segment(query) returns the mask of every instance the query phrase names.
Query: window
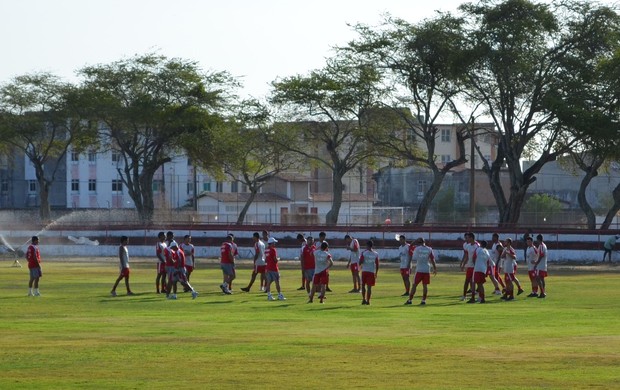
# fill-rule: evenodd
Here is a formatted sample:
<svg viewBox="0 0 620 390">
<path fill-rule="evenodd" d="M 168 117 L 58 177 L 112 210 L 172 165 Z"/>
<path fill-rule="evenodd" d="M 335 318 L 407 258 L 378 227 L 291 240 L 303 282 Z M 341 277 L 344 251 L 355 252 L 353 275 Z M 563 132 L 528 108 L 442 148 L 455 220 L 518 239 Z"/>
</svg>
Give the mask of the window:
<svg viewBox="0 0 620 390">
<path fill-rule="evenodd" d="M 194 184 L 193 180 L 188 180 L 187 185 L 187 193 L 188 195 L 192 195 L 194 192 Z"/>
<path fill-rule="evenodd" d="M 29 180 L 28 183 L 28 187 L 29 193 L 36 193 L 37 191 L 37 184 L 36 180 Z"/>
<path fill-rule="evenodd" d="M 218 181 L 217 183 L 216 181 L 216 192 L 223 192 L 223 182 Z"/>
<path fill-rule="evenodd" d="M 211 192 L 211 182 L 204 182 L 203 185 L 203 191 L 206 192 Z"/>
<path fill-rule="evenodd" d="M 113 180 L 112 181 L 112 191 L 115 192 L 122 192 L 123 188 L 123 184 L 121 180 L 115 179 Z"/>
<path fill-rule="evenodd" d="M 96 152 L 94 151 L 89 151 L 88 154 L 88 159 L 89 163 L 93 163 L 97 161 Z"/>
<path fill-rule="evenodd" d="M 237 181 L 233 181 L 232 183 L 231 181 L 231 192 L 233 193 L 237 193 L 238 191 L 238 183 Z"/>
<path fill-rule="evenodd" d="M 77 179 L 72 179 L 71 182 L 71 191 L 74 192 L 79 192 L 79 180 Z"/>
<path fill-rule="evenodd" d="M 441 163 L 445 165 L 446 164 L 452 161 L 451 155 L 447 154 L 449 155 L 441 155 Z"/>
<path fill-rule="evenodd" d="M 3 179 L 1 182 L 0 187 L 0 192 L 5 193 L 7 193 L 9 188 L 9 184 L 7 179 Z"/>
<path fill-rule="evenodd" d="M 119 151 L 117 150 L 112 150 L 112 152 L 111 156 L 112 162 L 119 163 L 121 160 L 121 155 Z"/>
<path fill-rule="evenodd" d="M 72 151 L 71 154 L 71 162 L 78 162 L 79 160 L 79 153 L 75 151 Z"/>
<path fill-rule="evenodd" d="M 418 180 L 418 191 L 417 196 L 418 200 L 419 200 L 423 199 L 424 195 L 427 190 L 426 185 L 427 187 L 427 182 L 424 180 Z"/>
<path fill-rule="evenodd" d="M 152 188 L 153 192 L 161 192 L 163 189 L 163 180 L 159 179 L 154 179 L 152 183 Z"/>
<path fill-rule="evenodd" d="M 89 179 L 88 184 L 88 191 L 92 193 L 96 192 L 97 182 L 96 184 L 96 179 Z"/>
<path fill-rule="evenodd" d="M 451 130 L 449 129 L 442 129 L 441 132 L 441 142 L 451 142 Z"/>
</svg>

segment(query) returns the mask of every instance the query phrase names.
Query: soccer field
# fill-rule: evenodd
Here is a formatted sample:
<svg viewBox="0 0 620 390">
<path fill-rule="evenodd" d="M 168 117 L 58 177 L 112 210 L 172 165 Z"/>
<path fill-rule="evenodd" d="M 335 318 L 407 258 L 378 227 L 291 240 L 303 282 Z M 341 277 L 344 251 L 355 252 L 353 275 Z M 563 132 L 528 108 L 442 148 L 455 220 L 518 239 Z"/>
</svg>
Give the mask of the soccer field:
<svg viewBox="0 0 620 390">
<path fill-rule="evenodd" d="M 351 276 L 340 264 L 331 274 L 330 285 L 333 290 L 324 304 L 307 304 L 306 292 L 296 291 L 300 283 L 300 271 L 292 268 L 282 270 L 282 287 L 287 300 L 268 302 L 264 293 L 238 291 L 249 281 L 250 269 L 240 268 L 233 295 L 224 296 L 218 288 L 222 273 L 214 267 L 198 269 L 192 276 L 192 282 L 201 295 L 194 301 L 189 294 L 180 294 L 176 302 L 154 293 L 155 272 L 152 263 L 132 263 L 131 286 L 137 296 L 125 296 L 123 284 L 118 287 L 119 297 L 111 298 L 109 292 L 118 272 L 116 262 L 48 262 L 44 258 L 40 297 L 27 297 L 28 269 L 10 267 L 12 261 L 0 261 L 2 293 L 0 300 L 1 353 L 0 362 L 0 389 L 38 388 L 230 388 L 323 388 L 328 389 L 351 388 L 492 388 L 620 388 L 620 273 L 572 270 L 555 273 L 551 264 L 547 299 L 525 298 L 528 291 L 510 303 L 491 295 L 484 305 L 459 302 L 463 274 L 443 267 L 432 279 L 426 306 L 418 306 L 419 296 L 414 297 L 414 306 L 404 306 L 402 282 L 397 268 L 381 268 L 371 306 L 362 306 L 359 294 L 350 294 Z M 526 275 L 520 275 L 524 287 L 530 287 Z"/>
</svg>

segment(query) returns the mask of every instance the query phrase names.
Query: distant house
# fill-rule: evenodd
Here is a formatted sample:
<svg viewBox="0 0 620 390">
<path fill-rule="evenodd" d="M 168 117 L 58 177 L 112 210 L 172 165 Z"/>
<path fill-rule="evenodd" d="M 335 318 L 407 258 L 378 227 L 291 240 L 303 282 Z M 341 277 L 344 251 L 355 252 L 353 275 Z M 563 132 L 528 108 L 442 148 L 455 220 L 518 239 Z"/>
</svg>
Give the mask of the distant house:
<svg viewBox="0 0 620 390">
<path fill-rule="evenodd" d="M 574 168 L 568 160 L 547 162 L 536 176 L 536 180 L 532 183 L 528 189 L 528 193 L 532 194 L 541 193 L 552 195 L 564 203 L 570 205 L 570 208 L 579 208 L 577 197 L 581 182 L 586 173 L 578 169 Z M 612 191 L 617 186 L 620 181 L 620 167 L 618 163 L 612 163 L 607 170 L 600 169 L 598 176 L 594 177 L 590 183 L 586 191 L 586 197 L 592 207 L 596 208 L 605 207 L 611 201 Z M 531 161 L 524 161 L 524 169 L 527 169 L 534 163 Z"/>
<path fill-rule="evenodd" d="M 321 224 L 325 223 L 325 216 L 331 208 L 333 193 L 311 193 L 310 190 L 313 179 L 307 176 L 284 173 L 267 180 L 254 200 L 248 211 L 244 222 L 248 224 Z M 235 223 L 251 194 L 240 192 L 236 193 L 204 192 L 198 195 L 198 214 L 203 222 L 216 222 Z M 371 195 L 344 193 L 340 214 L 340 222 L 345 224 L 366 223 L 366 212 L 371 209 L 375 200 Z M 362 210 L 364 215 L 359 215 Z"/>
</svg>

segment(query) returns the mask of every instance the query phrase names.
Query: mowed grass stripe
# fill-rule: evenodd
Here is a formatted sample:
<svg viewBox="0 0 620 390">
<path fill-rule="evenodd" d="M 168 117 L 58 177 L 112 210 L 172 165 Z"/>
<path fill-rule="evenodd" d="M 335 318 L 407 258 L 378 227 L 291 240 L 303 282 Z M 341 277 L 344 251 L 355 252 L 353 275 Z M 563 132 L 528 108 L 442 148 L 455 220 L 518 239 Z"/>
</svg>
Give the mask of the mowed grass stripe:
<svg viewBox="0 0 620 390">
<path fill-rule="evenodd" d="M 132 268 L 131 285 L 137 296 L 124 296 L 124 286 L 118 286 L 119 297 L 111 298 L 108 293 L 117 275 L 116 263 L 45 262 L 40 298 L 26 297 L 28 274 L 26 269 L 10 268 L 11 262 L 3 260 L 0 281 L 4 287 L 0 302 L 0 330 L 3 352 L 0 362 L 0 388 L 223 388 L 232 386 L 246 388 L 557 388 L 620 388 L 620 354 L 620 273 L 565 272 L 548 278 L 549 296 L 545 300 L 520 296 L 513 302 L 502 302 L 492 295 L 486 305 L 469 305 L 458 301 L 463 281 L 462 273 L 440 269 L 439 276 L 432 278 L 427 307 L 419 306 L 421 287 L 411 307 L 404 306 L 402 281 L 396 268 L 381 269 L 370 307 L 362 306 L 360 294 L 348 294 L 352 284 L 349 272 L 339 267 L 331 273 L 332 292 L 324 304 L 306 304 L 306 293 L 294 290 L 300 285 L 299 269 L 282 270 L 282 286 L 287 302 L 268 302 L 255 286 L 251 294 L 238 292 L 249 281 L 250 269 L 240 268 L 233 296 L 225 296 L 218 290 L 221 274 L 216 268 L 199 268 L 191 278 L 200 295 L 194 302 L 189 295 L 180 293 L 176 302 L 154 293 L 154 269 L 141 263 Z M 530 287 L 526 275 L 520 275 L 523 285 Z"/>
</svg>

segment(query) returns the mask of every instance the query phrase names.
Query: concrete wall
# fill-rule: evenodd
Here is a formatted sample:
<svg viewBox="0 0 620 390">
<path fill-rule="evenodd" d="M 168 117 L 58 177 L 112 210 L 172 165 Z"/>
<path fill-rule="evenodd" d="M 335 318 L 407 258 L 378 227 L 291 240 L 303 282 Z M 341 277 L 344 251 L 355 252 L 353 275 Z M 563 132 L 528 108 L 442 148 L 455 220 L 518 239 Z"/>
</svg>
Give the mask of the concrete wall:
<svg viewBox="0 0 620 390">
<path fill-rule="evenodd" d="M 118 238 L 123 235 L 130 237 L 129 245 L 131 257 L 154 257 L 157 230 L 132 230 L 108 232 L 83 230 L 77 231 L 0 231 L 3 240 L 14 249 L 27 250 L 29 236 L 36 235 L 40 236 L 42 257 L 117 257 Z M 576 233 L 545 233 L 545 241 L 549 248 L 549 261 L 559 261 L 592 262 L 602 260 L 602 244 L 611 233 L 607 234 L 574 232 Z M 347 259 L 348 254 L 343 243 L 344 234 L 351 234 L 359 240 L 362 247 L 369 238 L 374 240 L 376 249 L 384 260 L 398 258 L 398 244 L 394 237 L 399 233 L 370 231 L 362 232 L 327 231 L 327 240 L 331 246 L 330 251 L 335 259 Z M 430 246 L 434 248 L 436 257 L 442 261 L 453 261 L 462 257 L 462 233 L 438 232 L 407 233 L 407 239 L 412 240 L 418 237 L 424 237 Z M 177 238 L 189 233 L 193 236 L 196 247 L 196 255 L 200 258 L 217 258 L 220 252 L 219 245 L 230 230 L 190 231 L 176 230 Z M 282 259 L 293 260 L 299 257 L 299 246 L 294 239 L 299 231 L 272 231 L 272 235 L 279 240 L 278 253 Z M 254 230 L 233 232 L 239 245 L 240 259 L 252 259 L 251 237 Z M 78 245 L 66 239 L 70 235 L 75 237 L 100 238 L 102 245 Z M 501 234 L 502 239 L 510 237 L 517 246 L 521 244 L 521 233 Z M 491 240 L 492 232 L 475 234 L 478 240 Z M 518 261 L 523 261 L 523 249 L 517 248 Z M 301 233 L 318 236 L 318 231 L 301 231 Z M 620 261 L 620 254 L 614 252 L 614 261 Z M 211 243 L 208 245 L 200 245 L 201 241 Z"/>
</svg>

